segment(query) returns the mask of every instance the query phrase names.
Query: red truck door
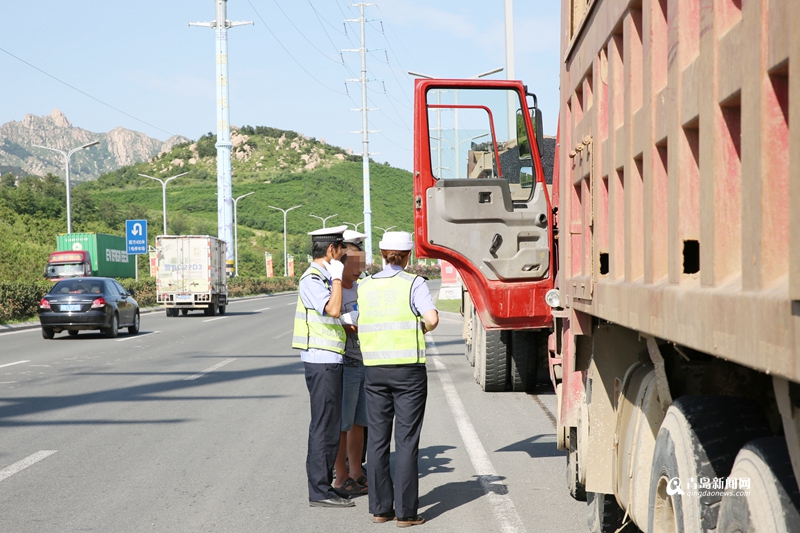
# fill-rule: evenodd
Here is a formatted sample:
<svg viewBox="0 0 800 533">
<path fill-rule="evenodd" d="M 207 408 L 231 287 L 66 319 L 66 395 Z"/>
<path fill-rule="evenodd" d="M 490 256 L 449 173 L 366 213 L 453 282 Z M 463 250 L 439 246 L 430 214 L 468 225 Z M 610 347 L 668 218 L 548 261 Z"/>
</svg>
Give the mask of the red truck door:
<svg viewBox="0 0 800 533">
<path fill-rule="evenodd" d="M 531 97 L 519 81 L 443 80 L 415 80 L 415 169 L 414 178 L 416 247 L 419 256 L 445 259 L 458 268 L 474 302 L 482 323 L 486 329 L 517 329 L 548 326 L 551 322 L 550 308 L 544 302 L 544 294 L 553 287 L 554 263 L 552 240 L 552 213 L 531 115 Z"/>
</svg>

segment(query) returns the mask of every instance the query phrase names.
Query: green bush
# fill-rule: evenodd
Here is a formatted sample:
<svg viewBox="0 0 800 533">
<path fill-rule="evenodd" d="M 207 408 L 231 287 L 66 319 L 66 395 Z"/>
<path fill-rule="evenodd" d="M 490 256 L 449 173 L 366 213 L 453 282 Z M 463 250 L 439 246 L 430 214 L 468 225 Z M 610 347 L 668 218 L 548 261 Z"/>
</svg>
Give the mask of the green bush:
<svg viewBox="0 0 800 533">
<path fill-rule="evenodd" d="M 49 282 L 18 282 L 0 281 L 0 323 L 4 323 L 10 321 L 23 319 L 36 316 L 38 312 L 38 305 L 43 296 L 49 291 L 53 284 Z"/>
</svg>

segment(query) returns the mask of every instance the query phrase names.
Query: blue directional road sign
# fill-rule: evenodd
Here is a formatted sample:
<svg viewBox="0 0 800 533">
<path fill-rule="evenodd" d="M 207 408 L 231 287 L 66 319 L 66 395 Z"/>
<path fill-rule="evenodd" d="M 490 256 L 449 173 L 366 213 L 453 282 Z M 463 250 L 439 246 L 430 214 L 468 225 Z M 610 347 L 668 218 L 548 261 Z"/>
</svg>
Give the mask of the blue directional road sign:
<svg viewBox="0 0 800 533">
<path fill-rule="evenodd" d="M 126 220 L 126 241 L 127 253 L 135 255 L 148 253 L 147 220 Z"/>
</svg>

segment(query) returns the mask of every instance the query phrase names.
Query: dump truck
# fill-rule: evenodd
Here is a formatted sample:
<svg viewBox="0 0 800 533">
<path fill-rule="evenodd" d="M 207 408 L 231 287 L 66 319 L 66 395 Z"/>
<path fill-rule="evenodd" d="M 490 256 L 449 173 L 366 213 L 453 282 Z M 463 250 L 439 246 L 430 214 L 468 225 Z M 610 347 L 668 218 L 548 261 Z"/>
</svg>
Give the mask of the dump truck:
<svg viewBox="0 0 800 533">
<path fill-rule="evenodd" d="M 163 305 L 167 316 L 174 317 L 180 313 L 185 315 L 192 310 L 203 310 L 205 315 L 212 316 L 225 313 L 228 302 L 226 267 L 226 244 L 223 240 L 207 235 L 193 235 L 165 236 L 156 236 L 156 280 L 157 302 Z"/>
<path fill-rule="evenodd" d="M 467 355 L 474 362 L 476 379 L 486 391 L 531 390 L 545 367 L 557 400 L 556 438 L 567 459 L 567 488 L 576 499 L 586 500 L 591 532 L 689 532 L 800 531 L 800 267 L 800 152 L 789 149 L 800 140 L 800 122 L 789 123 L 789 115 L 800 115 L 800 67 L 800 13 L 789 0 L 700 2 L 603 0 L 563 0 L 558 146 L 551 192 L 540 174 L 538 105 L 522 81 L 429 79 L 415 81 L 414 213 L 417 256 L 445 259 L 457 267 L 466 286 L 464 332 Z M 520 171 L 504 160 L 516 140 Z M 470 153 L 464 140 L 480 138 L 482 144 Z M 467 174 L 468 163 L 480 160 L 481 172 Z"/>
<path fill-rule="evenodd" d="M 44 269 L 44 278 L 53 281 L 71 277 L 85 277 L 92 276 L 122 278 L 136 278 L 135 261 L 127 253 L 124 237 L 98 233 L 71 233 L 57 236 L 57 251 L 51 253 Z"/>
</svg>

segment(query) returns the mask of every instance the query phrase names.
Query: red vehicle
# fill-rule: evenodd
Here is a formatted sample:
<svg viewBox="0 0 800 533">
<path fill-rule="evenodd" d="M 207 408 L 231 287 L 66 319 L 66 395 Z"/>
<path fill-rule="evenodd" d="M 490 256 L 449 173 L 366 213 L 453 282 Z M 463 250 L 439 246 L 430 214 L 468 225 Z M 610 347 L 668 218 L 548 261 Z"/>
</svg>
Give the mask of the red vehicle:
<svg viewBox="0 0 800 533">
<path fill-rule="evenodd" d="M 797 11 L 791 2 L 686 2 L 607 0 L 563 0 L 559 136 L 552 190 L 547 188 L 540 164 L 541 116 L 521 82 L 477 80 L 417 80 L 415 87 L 415 228 L 418 256 L 444 259 L 458 267 L 467 289 L 464 306 L 467 355 L 474 363 L 476 378 L 487 391 L 526 389 L 545 360 L 558 401 L 556 434 L 559 448 L 566 450 L 570 493 L 588 501 L 592 532 L 689 532 L 800 531 L 800 244 L 800 157 L 790 147 L 800 128 L 789 124 L 790 109 L 799 109 L 800 84 L 788 82 L 800 61 Z"/>
<path fill-rule="evenodd" d="M 78 251 L 64 251 L 54 252 L 50 254 L 44 273 L 44 277 L 48 280 L 55 281 L 66 278 L 92 276 L 92 265 L 90 252 L 86 250 L 80 250 Z"/>
</svg>

